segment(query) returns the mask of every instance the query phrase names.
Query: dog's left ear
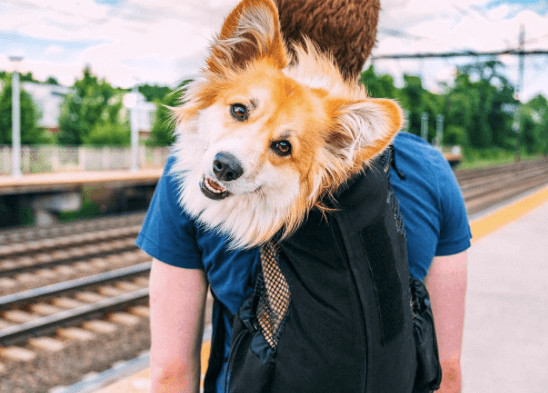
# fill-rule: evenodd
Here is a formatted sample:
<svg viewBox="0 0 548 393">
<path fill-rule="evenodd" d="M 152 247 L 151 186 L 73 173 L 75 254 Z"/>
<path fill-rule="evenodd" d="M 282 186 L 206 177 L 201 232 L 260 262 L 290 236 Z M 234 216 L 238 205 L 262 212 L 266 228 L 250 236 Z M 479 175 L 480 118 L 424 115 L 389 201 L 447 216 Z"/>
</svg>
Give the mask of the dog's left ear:
<svg viewBox="0 0 548 393">
<path fill-rule="evenodd" d="M 329 152 L 338 158 L 352 165 L 360 164 L 373 158 L 387 147 L 400 129 L 403 122 L 402 110 L 396 101 L 387 99 L 376 99 L 369 98 L 362 100 L 350 102 L 333 101 L 334 111 L 335 128 L 331 129 L 327 137 L 327 148 Z"/>
<path fill-rule="evenodd" d="M 252 61 L 263 59 L 271 62 L 273 66 L 281 69 L 287 65 L 287 57 L 281 33 L 277 9 L 272 0 L 243 0 L 238 5 L 229 15 L 224 22 L 221 32 L 211 48 L 211 54 L 207 62 L 209 70 L 218 74 L 223 74 L 228 68 L 233 70 L 242 68 Z"/>
</svg>

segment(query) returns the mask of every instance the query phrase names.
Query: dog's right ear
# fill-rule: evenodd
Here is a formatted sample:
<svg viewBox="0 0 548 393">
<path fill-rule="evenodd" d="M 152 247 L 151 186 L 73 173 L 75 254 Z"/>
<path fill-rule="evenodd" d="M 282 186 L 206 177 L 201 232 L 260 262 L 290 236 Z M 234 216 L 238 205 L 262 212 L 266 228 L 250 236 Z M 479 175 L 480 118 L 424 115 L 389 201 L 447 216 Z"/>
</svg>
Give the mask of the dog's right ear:
<svg viewBox="0 0 548 393">
<path fill-rule="evenodd" d="M 228 70 L 235 70 L 243 68 L 250 62 L 261 59 L 269 61 L 276 68 L 284 68 L 287 64 L 287 57 L 281 33 L 277 9 L 272 0 L 243 0 L 238 5 L 229 15 L 226 19 L 217 40 L 213 43 L 207 64 L 210 71 L 217 74 L 223 74 Z"/>
<path fill-rule="evenodd" d="M 396 101 L 388 99 L 381 99 L 367 98 L 367 99 L 348 102 L 344 100 L 333 100 L 332 107 L 336 126 L 331 131 L 327 138 L 327 150 L 335 157 L 357 167 L 361 167 L 363 163 L 373 158 L 385 149 L 390 143 L 402 126 L 403 117 L 401 108 Z"/>
</svg>

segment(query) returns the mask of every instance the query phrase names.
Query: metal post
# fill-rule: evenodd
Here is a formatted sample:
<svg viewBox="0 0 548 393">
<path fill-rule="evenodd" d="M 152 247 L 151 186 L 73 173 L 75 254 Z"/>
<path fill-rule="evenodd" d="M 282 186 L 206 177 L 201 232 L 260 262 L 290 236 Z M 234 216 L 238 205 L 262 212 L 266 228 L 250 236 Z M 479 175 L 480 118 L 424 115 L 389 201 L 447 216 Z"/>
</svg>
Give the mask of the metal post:
<svg viewBox="0 0 548 393">
<path fill-rule="evenodd" d="M 443 141 L 443 131 L 444 117 L 442 114 L 438 114 L 436 118 L 436 139 L 439 146 L 441 146 Z"/>
<path fill-rule="evenodd" d="M 404 117 L 403 129 L 401 130 L 404 132 L 409 132 L 409 111 L 408 111 L 404 109 L 403 111 Z"/>
<path fill-rule="evenodd" d="M 132 108 L 130 108 L 130 118 L 131 140 L 131 171 L 139 171 L 138 152 L 139 125 L 138 108 L 138 93 L 137 86 L 134 86 L 133 93 L 135 98 L 135 102 Z"/>
<path fill-rule="evenodd" d="M 427 112 L 423 112 L 421 115 L 421 136 L 424 140 L 428 142 L 428 120 L 429 116 Z"/>
<path fill-rule="evenodd" d="M 21 176 L 21 149 L 20 126 L 20 95 L 19 76 L 17 70 L 13 71 L 12 86 L 12 176 Z"/>
<path fill-rule="evenodd" d="M 516 98 L 518 102 L 518 107 L 515 113 L 515 120 L 514 120 L 517 125 L 516 131 L 517 133 L 516 137 L 515 156 L 515 161 L 520 162 L 521 158 L 521 126 L 520 122 L 521 110 L 521 93 L 523 88 L 524 66 L 524 55 L 523 55 L 525 39 L 525 30 L 524 25 L 520 25 L 519 46 L 519 69 L 518 82 L 516 90 Z"/>
</svg>

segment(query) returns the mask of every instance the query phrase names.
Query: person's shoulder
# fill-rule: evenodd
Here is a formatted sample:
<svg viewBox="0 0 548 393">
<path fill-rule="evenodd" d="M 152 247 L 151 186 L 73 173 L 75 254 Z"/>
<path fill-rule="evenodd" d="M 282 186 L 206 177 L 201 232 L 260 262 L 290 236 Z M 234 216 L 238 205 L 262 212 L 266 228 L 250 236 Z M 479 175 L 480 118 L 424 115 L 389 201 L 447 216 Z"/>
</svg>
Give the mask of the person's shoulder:
<svg viewBox="0 0 548 393">
<path fill-rule="evenodd" d="M 416 135 L 409 133 L 405 132 L 401 132 L 394 138 L 394 149 L 398 151 L 405 151 L 411 153 L 419 153 L 421 158 L 426 158 L 432 161 L 445 161 L 444 157 L 440 151 L 420 137 Z"/>
<path fill-rule="evenodd" d="M 168 157 L 162 174 L 157 185 L 156 190 L 158 201 L 164 211 L 168 212 L 169 215 L 181 225 L 196 227 L 197 225 L 196 220 L 189 215 L 181 204 L 180 201 L 180 195 L 182 188 L 182 174 L 176 169 L 177 162 L 176 158 L 172 153 Z"/>
<path fill-rule="evenodd" d="M 173 186 L 175 186 L 179 188 L 181 180 L 179 174 L 177 173 L 176 166 L 176 157 L 172 154 L 170 154 L 167 159 L 166 162 L 162 176 L 162 178 L 167 178 L 171 182 L 173 182 Z"/>
<path fill-rule="evenodd" d="M 452 169 L 440 150 L 437 149 L 420 137 L 406 132 L 400 132 L 394 140 L 393 146 L 399 161 L 405 161 L 402 163 L 409 168 L 420 169 L 432 173 L 435 178 L 441 178 L 453 175 Z"/>
</svg>

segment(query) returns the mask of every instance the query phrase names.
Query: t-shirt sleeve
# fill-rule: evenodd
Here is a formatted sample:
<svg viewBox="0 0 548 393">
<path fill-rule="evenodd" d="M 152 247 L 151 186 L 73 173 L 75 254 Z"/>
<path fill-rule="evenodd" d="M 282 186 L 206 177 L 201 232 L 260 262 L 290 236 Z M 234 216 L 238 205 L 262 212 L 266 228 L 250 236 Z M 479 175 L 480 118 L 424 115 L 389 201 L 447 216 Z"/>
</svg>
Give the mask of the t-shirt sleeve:
<svg viewBox="0 0 548 393">
<path fill-rule="evenodd" d="M 436 250 L 436 256 L 445 256 L 459 253 L 469 248 L 470 244 L 471 234 L 464 200 L 459 186 L 453 172 L 447 163 L 444 163 L 444 168 L 440 173 L 439 185 L 440 189 L 440 205 L 441 213 L 440 232 L 438 244 Z"/>
<path fill-rule="evenodd" d="M 196 230 L 192 220 L 178 204 L 178 194 L 179 180 L 169 173 L 174 160 L 171 156 L 167 162 L 163 174 L 159 180 L 145 218 L 142 228 L 136 241 L 137 246 L 153 257 L 165 263 L 182 268 L 203 268 L 201 260 L 201 253 L 196 242 Z"/>
</svg>

